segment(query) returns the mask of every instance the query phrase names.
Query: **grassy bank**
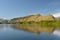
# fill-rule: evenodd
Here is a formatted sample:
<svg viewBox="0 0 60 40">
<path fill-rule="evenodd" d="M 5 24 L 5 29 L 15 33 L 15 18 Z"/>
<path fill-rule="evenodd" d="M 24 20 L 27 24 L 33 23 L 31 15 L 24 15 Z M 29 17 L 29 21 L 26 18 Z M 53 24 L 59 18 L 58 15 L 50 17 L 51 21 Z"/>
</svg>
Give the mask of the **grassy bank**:
<svg viewBox="0 0 60 40">
<path fill-rule="evenodd" d="M 35 24 L 33 25 L 37 24 L 43 27 L 48 27 L 46 26 L 51 27 L 60 27 L 60 20 L 44 20 L 37 22 L 32 21 L 26 22 L 28 21 L 20 22 L 7 22 L 9 23 L 5 22 L 0 22 L 0 24 L 23 24 L 25 25 L 32 24 L 32 25 Z"/>
</svg>

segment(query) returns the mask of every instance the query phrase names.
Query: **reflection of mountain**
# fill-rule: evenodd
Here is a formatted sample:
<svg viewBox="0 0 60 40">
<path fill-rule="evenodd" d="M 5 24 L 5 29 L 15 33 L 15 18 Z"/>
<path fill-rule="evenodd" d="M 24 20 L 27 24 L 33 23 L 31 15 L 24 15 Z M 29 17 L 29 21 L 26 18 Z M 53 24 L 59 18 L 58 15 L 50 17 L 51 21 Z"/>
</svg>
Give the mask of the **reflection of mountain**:
<svg viewBox="0 0 60 40">
<path fill-rule="evenodd" d="M 0 29 L 3 29 L 5 27 L 2 25 L 0 25 Z"/>
<path fill-rule="evenodd" d="M 16 29 L 27 31 L 32 32 L 38 33 L 43 32 L 52 33 L 54 29 L 53 27 L 49 28 L 50 27 L 41 27 L 38 25 L 12 25 L 13 28 Z"/>
<path fill-rule="evenodd" d="M 0 24 L 0 29 L 4 29 L 5 28 L 9 26 L 6 24 Z"/>
</svg>

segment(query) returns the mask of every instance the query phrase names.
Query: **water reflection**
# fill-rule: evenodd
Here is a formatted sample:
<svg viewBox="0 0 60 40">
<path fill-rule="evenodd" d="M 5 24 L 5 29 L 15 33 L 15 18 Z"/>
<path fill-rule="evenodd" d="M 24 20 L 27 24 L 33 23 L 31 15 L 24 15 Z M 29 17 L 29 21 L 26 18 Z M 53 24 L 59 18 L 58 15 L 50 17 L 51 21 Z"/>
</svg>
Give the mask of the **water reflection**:
<svg viewBox="0 0 60 40">
<path fill-rule="evenodd" d="M 1 23 L 0 28 L 0 40 L 60 40 L 60 30 L 54 30 L 53 26 L 52 28 L 48 27 L 41 27 L 38 25 L 20 25 L 10 24 L 4 25 L 6 24 L 2 25 Z M 5 32 L 4 30 L 5 27 Z M 37 35 L 38 34 L 40 35 Z"/>
<path fill-rule="evenodd" d="M 35 34 L 39 34 L 43 32 L 50 33 L 52 33 L 53 32 L 55 28 L 51 27 L 52 28 L 48 27 L 40 27 L 40 25 L 11 25 L 12 28 L 25 31 L 37 33 Z"/>
<path fill-rule="evenodd" d="M 59 29 L 55 29 L 57 30 L 54 30 L 53 34 L 55 35 L 60 36 L 60 30 Z"/>
</svg>

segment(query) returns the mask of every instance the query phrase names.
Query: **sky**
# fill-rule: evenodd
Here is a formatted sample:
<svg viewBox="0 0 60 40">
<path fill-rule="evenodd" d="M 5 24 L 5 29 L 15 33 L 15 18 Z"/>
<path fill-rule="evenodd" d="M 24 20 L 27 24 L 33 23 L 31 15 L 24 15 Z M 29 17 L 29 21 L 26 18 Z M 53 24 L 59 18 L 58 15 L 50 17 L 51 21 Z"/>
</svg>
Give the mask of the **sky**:
<svg viewBox="0 0 60 40">
<path fill-rule="evenodd" d="M 60 16 L 60 0 L 0 0 L 0 18 L 5 18 L 10 19 L 18 17 L 21 17 L 29 15 L 33 15 L 37 13 L 40 13 L 42 15 L 46 15 L 51 14 L 56 17 Z"/>
</svg>

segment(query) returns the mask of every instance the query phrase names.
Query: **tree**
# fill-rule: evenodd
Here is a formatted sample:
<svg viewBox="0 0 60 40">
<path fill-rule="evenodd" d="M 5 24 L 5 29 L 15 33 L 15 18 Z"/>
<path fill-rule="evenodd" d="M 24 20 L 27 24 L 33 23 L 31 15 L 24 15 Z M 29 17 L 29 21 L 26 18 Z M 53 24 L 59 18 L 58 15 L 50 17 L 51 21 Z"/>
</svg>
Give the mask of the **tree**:
<svg viewBox="0 0 60 40">
<path fill-rule="evenodd" d="M 35 16 L 41 16 L 38 12 Z"/>
<path fill-rule="evenodd" d="M 54 19 L 56 18 L 52 15 L 50 14 L 49 14 L 47 15 L 51 17 Z"/>
</svg>

